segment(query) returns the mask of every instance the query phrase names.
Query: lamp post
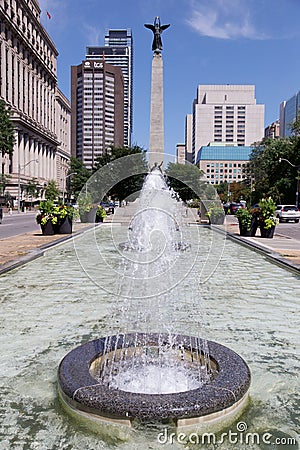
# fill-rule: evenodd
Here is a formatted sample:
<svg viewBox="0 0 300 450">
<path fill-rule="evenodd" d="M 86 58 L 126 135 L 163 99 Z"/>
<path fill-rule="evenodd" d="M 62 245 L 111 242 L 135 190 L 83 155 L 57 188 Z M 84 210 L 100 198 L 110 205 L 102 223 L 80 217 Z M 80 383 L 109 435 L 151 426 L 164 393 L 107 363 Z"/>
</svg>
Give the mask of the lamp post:
<svg viewBox="0 0 300 450">
<path fill-rule="evenodd" d="M 22 170 L 28 165 L 33 162 L 39 163 L 38 159 L 32 159 L 24 165 L 22 167 L 19 163 L 18 168 L 18 213 L 20 213 L 20 201 L 21 189 L 20 180 L 21 170 Z"/>
<path fill-rule="evenodd" d="M 77 174 L 77 172 L 74 172 L 70 174 L 66 176 L 65 176 L 63 184 L 63 205 L 65 201 L 65 192 L 66 184 L 66 180 L 73 175 Z"/>
<path fill-rule="evenodd" d="M 296 181 L 297 179 L 296 188 L 296 203 L 297 209 L 299 206 L 299 187 L 300 169 L 300 165 L 296 165 L 291 163 L 288 159 L 283 158 L 279 158 L 279 162 L 286 161 L 288 164 L 297 169 L 297 176 Z"/>
</svg>

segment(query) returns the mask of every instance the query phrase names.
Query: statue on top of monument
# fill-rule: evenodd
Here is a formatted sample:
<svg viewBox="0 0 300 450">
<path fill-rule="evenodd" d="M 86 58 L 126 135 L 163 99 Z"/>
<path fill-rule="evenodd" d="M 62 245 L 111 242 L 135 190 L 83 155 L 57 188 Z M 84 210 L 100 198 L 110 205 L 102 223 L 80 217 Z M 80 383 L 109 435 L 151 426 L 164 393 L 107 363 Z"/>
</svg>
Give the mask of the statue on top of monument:
<svg viewBox="0 0 300 450">
<path fill-rule="evenodd" d="M 150 24 L 143 25 L 153 31 L 153 37 L 152 50 L 156 53 L 161 53 L 162 47 L 163 49 L 161 36 L 162 32 L 170 26 L 170 24 L 165 25 L 161 25 L 159 16 L 156 16 L 154 21 L 154 25 Z"/>
</svg>

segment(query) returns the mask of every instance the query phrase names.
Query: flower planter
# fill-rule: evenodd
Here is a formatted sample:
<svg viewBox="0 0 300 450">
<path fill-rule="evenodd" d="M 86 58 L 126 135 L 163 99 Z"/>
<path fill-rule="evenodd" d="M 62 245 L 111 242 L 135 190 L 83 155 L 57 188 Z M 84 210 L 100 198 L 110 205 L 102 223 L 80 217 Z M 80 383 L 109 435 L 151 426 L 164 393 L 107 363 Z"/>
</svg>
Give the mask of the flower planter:
<svg viewBox="0 0 300 450">
<path fill-rule="evenodd" d="M 222 225 L 224 222 L 224 216 L 220 216 L 222 217 L 214 217 L 210 218 L 210 224 L 217 225 Z"/>
<path fill-rule="evenodd" d="M 257 217 L 252 217 L 250 231 L 250 236 L 253 237 L 256 235 L 256 232 L 259 225 L 259 221 Z"/>
<path fill-rule="evenodd" d="M 264 238 L 273 238 L 275 227 L 276 226 L 272 226 L 271 228 L 266 229 L 265 227 L 261 226 L 260 225 L 261 237 Z"/>
<path fill-rule="evenodd" d="M 93 208 L 88 212 L 80 213 L 80 219 L 82 223 L 95 223 L 95 219 L 96 213 L 97 208 Z"/>
<path fill-rule="evenodd" d="M 58 225 L 58 229 L 57 230 L 58 234 L 71 234 L 72 232 L 72 220 L 67 216 L 63 219 L 62 219 Z"/>
<path fill-rule="evenodd" d="M 49 220 L 48 220 L 45 225 L 42 225 L 41 223 L 42 234 L 45 235 L 54 235 L 55 233 L 55 227 L 53 223 Z"/>
<path fill-rule="evenodd" d="M 242 227 L 239 223 L 239 228 L 240 236 L 249 237 L 251 236 L 251 230 L 246 229 L 248 228 Z"/>
</svg>

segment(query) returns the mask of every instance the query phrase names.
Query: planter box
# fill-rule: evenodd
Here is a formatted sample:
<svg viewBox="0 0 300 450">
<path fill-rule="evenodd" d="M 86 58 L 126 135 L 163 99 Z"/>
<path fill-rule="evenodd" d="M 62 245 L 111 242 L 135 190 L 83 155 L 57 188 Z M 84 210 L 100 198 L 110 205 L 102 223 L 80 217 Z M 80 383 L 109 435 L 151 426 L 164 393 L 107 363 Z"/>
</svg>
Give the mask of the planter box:
<svg viewBox="0 0 300 450">
<path fill-rule="evenodd" d="M 250 237 L 251 235 L 251 230 L 247 230 L 247 229 L 240 226 L 239 225 L 240 236 Z"/>
<path fill-rule="evenodd" d="M 224 222 L 225 217 L 223 216 L 220 217 L 210 218 L 210 224 L 218 225 L 222 225 Z"/>
<path fill-rule="evenodd" d="M 65 217 L 65 218 L 61 220 L 62 221 L 58 224 L 58 228 L 57 230 L 58 234 L 71 234 L 72 232 L 72 221 L 69 217 Z"/>
<path fill-rule="evenodd" d="M 250 236 L 253 237 L 256 235 L 257 228 L 259 227 L 259 219 L 256 217 L 252 217 L 250 231 Z"/>
<path fill-rule="evenodd" d="M 266 238 L 273 238 L 274 233 L 275 229 L 275 226 L 272 227 L 267 229 L 261 226 L 260 225 L 261 237 Z"/>
<path fill-rule="evenodd" d="M 55 233 L 55 226 L 50 220 L 48 221 L 47 221 L 45 225 L 41 225 L 42 234 L 45 235 L 54 235 Z"/>
<path fill-rule="evenodd" d="M 95 220 L 97 208 L 92 208 L 89 212 L 80 214 L 80 218 L 81 222 L 86 223 L 95 223 Z"/>
</svg>

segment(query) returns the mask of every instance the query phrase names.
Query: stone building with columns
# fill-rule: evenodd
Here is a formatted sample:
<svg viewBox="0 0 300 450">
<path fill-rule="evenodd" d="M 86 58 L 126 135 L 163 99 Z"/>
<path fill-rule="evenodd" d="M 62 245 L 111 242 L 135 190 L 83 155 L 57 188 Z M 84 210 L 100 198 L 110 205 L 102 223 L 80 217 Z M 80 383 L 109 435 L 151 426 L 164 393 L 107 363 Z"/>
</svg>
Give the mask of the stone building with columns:
<svg viewBox="0 0 300 450">
<path fill-rule="evenodd" d="M 10 175 L 6 190 L 17 200 L 20 191 L 21 200 L 25 200 L 26 184 L 33 179 L 37 182 L 42 194 L 45 185 L 50 180 L 55 180 L 62 190 L 68 168 L 68 163 L 70 156 L 70 105 L 68 100 L 58 88 L 57 83 L 57 58 L 58 54 L 55 45 L 41 23 L 40 18 L 41 10 L 37 0 L 0 0 L 0 45 L 1 49 L 0 68 L 1 79 L 0 96 L 8 105 L 12 112 L 12 119 L 15 129 L 15 144 L 12 158 L 6 157 L 1 161 L 2 173 Z"/>
</svg>

